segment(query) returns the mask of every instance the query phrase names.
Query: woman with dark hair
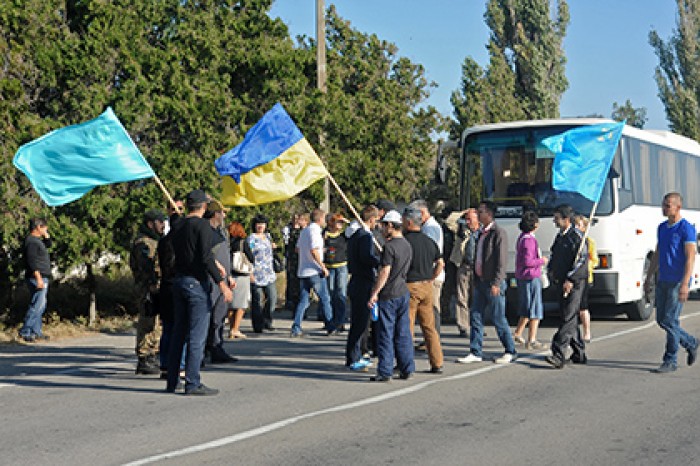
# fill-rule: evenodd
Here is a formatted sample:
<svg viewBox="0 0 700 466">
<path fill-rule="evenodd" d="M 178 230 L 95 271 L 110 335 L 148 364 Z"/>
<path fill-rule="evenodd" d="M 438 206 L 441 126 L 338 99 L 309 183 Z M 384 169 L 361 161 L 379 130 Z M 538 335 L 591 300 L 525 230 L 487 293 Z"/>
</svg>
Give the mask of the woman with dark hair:
<svg viewBox="0 0 700 466">
<path fill-rule="evenodd" d="M 516 261 L 515 274 L 518 290 L 518 314 L 520 318 L 513 336 L 515 343 L 525 344 L 526 349 L 540 350 L 545 346 L 536 339 L 539 323 L 543 316 L 542 293 L 542 267 L 547 264 L 547 258 L 542 257 L 534 233 L 539 226 L 539 220 L 537 214 L 533 211 L 526 211 L 522 216 L 519 227 L 522 232 L 518 238 L 516 245 Z M 529 333 L 527 342 L 523 339 L 522 333 L 529 323 Z"/>
<path fill-rule="evenodd" d="M 251 278 L 252 308 L 252 325 L 255 333 L 262 333 L 263 329 L 274 330 L 272 323 L 272 314 L 275 309 L 277 300 L 276 281 L 276 275 L 273 265 L 273 251 L 277 246 L 272 241 L 270 234 L 266 232 L 268 221 L 264 215 L 258 214 L 251 223 L 253 233 L 249 237 L 248 244 L 254 256 L 254 269 Z"/>
<path fill-rule="evenodd" d="M 232 222 L 228 227 L 228 231 L 230 235 L 230 247 L 232 255 L 232 269 L 231 274 L 234 278 L 237 285 L 233 292 L 233 299 L 229 306 L 229 311 L 230 339 L 245 339 L 247 336 L 240 331 L 240 325 L 243 317 L 250 303 L 251 297 L 251 275 L 254 269 L 255 257 L 251 249 L 249 244 L 245 239 L 247 235 L 242 224 L 238 222 Z"/>
</svg>

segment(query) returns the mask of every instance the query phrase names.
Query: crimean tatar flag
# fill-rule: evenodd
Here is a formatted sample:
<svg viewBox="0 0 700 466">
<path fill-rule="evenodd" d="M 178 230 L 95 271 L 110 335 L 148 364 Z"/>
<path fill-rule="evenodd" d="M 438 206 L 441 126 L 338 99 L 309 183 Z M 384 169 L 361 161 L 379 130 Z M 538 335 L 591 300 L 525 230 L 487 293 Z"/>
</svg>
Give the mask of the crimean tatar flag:
<svg viewBox="0 0 700 466">
<path fill-rule="evenodd" d="M 555 190 L 577 192 L 593 202 L 598 202 L 599 200 L 624 128 L 625 122 L 619 123 L 609 123 L 584 126 L 572 129 L 561 134 L 543 139 L 541 143 L 556 155 L 553 166 L 552 185 Z"/>
<path fill-rule="evenodd" d="M 154 172 L 124 128 L 110 107 L 106 111 L 93 120 L 55 130 L 20 147 L 13 160 L 13 164 L 27 176 L 39 196 L 50 206 L 62 205 L 77 200 L 96 186 L 147 178 L 156 176 Z"/>
<path fill-rule="evenodd" d="M 219 174 L 223 176 L 223 187 L 222 202 L 226 205 L 249 206 L 278 201 L 290 198 L 320 179 L 326 177 L 328 173 L 323 163 L 283 107 L 278 102 L 246 134 L 243 141 L 215 161 L 215 166 Z"/>
</svg>

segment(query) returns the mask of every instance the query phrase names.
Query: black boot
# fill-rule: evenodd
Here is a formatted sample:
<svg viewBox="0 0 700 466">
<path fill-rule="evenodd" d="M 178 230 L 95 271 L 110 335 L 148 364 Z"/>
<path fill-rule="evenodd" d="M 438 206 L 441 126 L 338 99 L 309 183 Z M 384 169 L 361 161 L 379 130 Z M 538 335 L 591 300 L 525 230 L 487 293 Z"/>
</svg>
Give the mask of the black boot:
<svg viewBox="0 0 700 466">
<path fill-rule="evenodd" d="M 156 364 L 153 356 L 149 356 L 147 357 L 139 357 L 137 367 L 135 371 L 137 375 L 153 375 L 160 374 L 160 367 Z"/>
</svg>

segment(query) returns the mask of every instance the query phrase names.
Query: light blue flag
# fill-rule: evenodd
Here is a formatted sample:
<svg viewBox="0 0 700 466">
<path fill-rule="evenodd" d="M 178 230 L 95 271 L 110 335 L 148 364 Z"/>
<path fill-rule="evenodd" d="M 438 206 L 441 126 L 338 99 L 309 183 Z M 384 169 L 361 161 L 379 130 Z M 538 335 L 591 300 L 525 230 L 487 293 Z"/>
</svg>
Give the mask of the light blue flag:
<svg viewBox="0 0 700 466">
<path fill-rule="evenodd" d="M 541 143 L 556 155 L 553 166 L 552 185 L 555 190 L 577 192 L 593 202 L 598 202 L 600 197 L 624 128 L 625 122 L 583 126 L 567 131 L 561 134 L 543 139 Z"/>
<path fill-rule="evenodd" d="M 110 107 L 98 117 L 87 122 L 55 130 L 20 147 L 14 157 L 13 164 L 27 176 L 36 191 L 49 206 L 61 205 L 77 200 L 96 186 L 147 178 L 156 176 L 154 172 L 126 131 Z"/>
</svg>

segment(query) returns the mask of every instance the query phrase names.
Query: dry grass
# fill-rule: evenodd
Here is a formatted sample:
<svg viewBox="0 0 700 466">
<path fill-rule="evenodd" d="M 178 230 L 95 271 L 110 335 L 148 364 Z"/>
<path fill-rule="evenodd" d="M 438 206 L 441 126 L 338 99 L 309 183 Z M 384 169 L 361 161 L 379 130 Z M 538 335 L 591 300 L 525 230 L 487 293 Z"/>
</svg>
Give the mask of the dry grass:
<svg viewBox="0 0 700 466">
<path fill-rule="evenodd" d="M 71 321 L 60 319 L 55 312 L 45 318 L 43 329 L 44 334 L 50 337 L 51 340 L 59 340 L 73 338 L 79 338 L 96 334 L 97 333 L 121 333 L 131 331 L 134 326 L 134 318 L 129 316 L 123 317 L 112 317 L 100 318 L 94 326 L 88 326 L 84 319 L 79 319 Z M 10 327 L 0 327 L 0 344 L 4 344 L 25 343 L 17 336 L 21 324 Z"/>
</svg>

